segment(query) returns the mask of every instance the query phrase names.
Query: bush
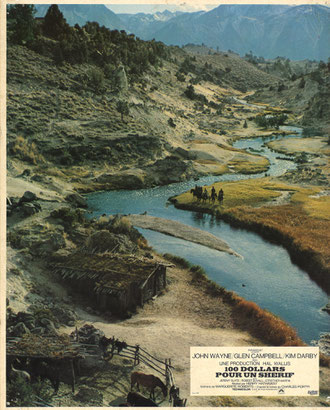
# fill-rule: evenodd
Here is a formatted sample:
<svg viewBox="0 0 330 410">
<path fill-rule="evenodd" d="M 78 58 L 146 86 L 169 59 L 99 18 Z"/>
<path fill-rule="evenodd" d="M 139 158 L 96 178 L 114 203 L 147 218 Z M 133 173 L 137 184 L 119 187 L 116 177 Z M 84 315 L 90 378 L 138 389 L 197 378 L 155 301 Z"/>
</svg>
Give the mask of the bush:
<svg viewBox="0 0 330 410">
<path fill-rule="evenodd" d="M 299 164 L 303 164 L 308 162 L 308 156 L 306 152 L 302 152 L 302 153 L 296 156 L 294 160 L 295 162 Z"/>
<path fill-rule="evenodd" d="M 124 217 L 126 216 L 120 217 L 121 216 L 116 216 L 113 220 L 113 221 L 111 225 L 112 231 L 119 234 L 128 234 L 132 228 L 132 225 L 129 219 L 130 218 Z"/>
<path fill-rule="evenodd" d="M 278 125 L 283 125 L 287 119 L 287 115 L 285 114 L 280 114 L 278 115 L 267 116 L 265 115 L 259 115 L 254 118 L 254 120 L 259 127 L 266 128 L 277 128 L 280 126 Z"/>
<path fill-rule="evenodd" d="M 313 71 L 310 75 L 311 79 L 319 84 L 319 85 L 323 83 L 323 81 L 320 71 Z"/>
<path fill-rule="evenodd" d="M 186 97 L 187 97 L 192 100 L 194 100 L 195 99 L 197 94 L 196 95 L 195 90 L 193 86 L 194 85 L 188 85 L 187 88 L 184 93 Z"/>
<path fill-rule="evenodd" d="M 45 405 L 49 405 L 52 397 L 52 389 L 48 389 L 48 384 L 44 381 L 38 381 L 34 383 L 27 383 L 22 377 L 18 377 L 13 380 L 9 381 L 6 386 L 6 398 L 7 406 L 16 407 L 44 407 Z"/>
<path fill-rule="evenodd" d="M 171 118 L 169 118 L 168 122 L 169 126 L 173 127 L 171 128 L 176 128 L 176 124 L 175 124 L 173 119 Z"/>
<path fill-rule="evenodd" d="M 196 100 L 201 103 L 203 104 L 207 104 L 209 103 L 207 99 L 204 95 L 196 93 L 194 88 L 192 84 L 191 84 L 187 86 L 187 88 L 184 93 L 186 97 L 187 97 L 192 100 Z"/>
<path fill-rule="evenodd" d="M 77 223 L 83 223 L 84 221 L 84 213 L 85 212 L 80 209 L 74 209 L 74 210 L 68 207 L 61 207 L 63 208 L 56 209 L 52 211 L 50 215 L 52 218 L 59 219 L 62 221 L 62 225 L 63 225 L 66 231 L 70 231 L 73 225 Z"/>
<path fill-rule="evenodd" d="M 118 100 L 116 107 L 117 111 L 121 114 L 121 121 L 125 120 L 124 119 L 124 115 L 128 115 L 129 114 L 129 110 L 128 103 L 126 101 L 120 100 L 119 102 Z"/>
<path fill-rule="evenodd" d="M 175 75 L 178 81 L 183 82 L 185 81 L 185 77 L 182 73 L 178 71 Z"/>
<path fill-rule="evenodd" d="M 167 253 L 166 253 L 162 255 L 165 259 L 169 260 L 175 264 L 182 268 L 187 269 L 191 268 L 191 263 L 185 259 L 181 257 Z"/>
<path fill-rule="evenodd" d="M 100 92 L 103 90 L 104 86 L 104 75 L 103 71 L 99 68 L 97 67 L 93 67 L 87 72 L 88 84 L 95 92 Z"/>
<path fill-rule="evenodd" d="M 17 136 L 15 141 L 8 145 L 8 150 L 10 154 L 14 157 L 32 164 L 35 165 L 39 163 L 44 163 L 45 161 L 44 157 L 39 153 L 36 145 L 34 142 L 30 143 L 22 136 Z"/>
<path fill-rule="evenodd" d="M 195 265 L 191 266 L 190 270 L 193 274 L 193 280 L 198 280 L 204 278 L 206 278 L 206 273 L 204 269 L 200 266 L 198 265 Z"/>
</svg>

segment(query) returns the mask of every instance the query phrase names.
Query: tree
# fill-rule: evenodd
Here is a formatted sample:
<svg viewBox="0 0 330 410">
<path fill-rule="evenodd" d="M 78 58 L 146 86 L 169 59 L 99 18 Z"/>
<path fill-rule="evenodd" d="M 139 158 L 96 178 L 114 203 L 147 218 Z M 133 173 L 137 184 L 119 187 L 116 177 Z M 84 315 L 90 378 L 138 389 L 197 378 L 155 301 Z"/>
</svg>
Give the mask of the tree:
<svg viewBox="0 0 330 410">
<path fill-rule="evenodd" d="M 246 119 L 243 125 L 243 128 L 247 128 L 248 127 Z"/>
<path fill-rule="evenodd" d="M 125 120 L 124 119 L 124 115 L 128 115 L 129 113 L 129 109 L 127 101 L 119 100 L 116 107 L 118 112 L 121 114 L 121 121 Z"/>
<path fill-rule="evenodd" d="M 60 36 L 66 34 L 70 30 L 70 26 L 67 23 L 62 13 L 56 4 L 50 6 L 45 16 L 43 26 L 43 31 L 45 35 L 58 40 Z"/>
<path fill-rule="evenodd" d="M 191 84 L 187 86 L 187 88 L 184 93 L 185 93 L 186 96 L 190 99 L 195 99 L 196 95 L 195 90 L 193 86 L 193 84 L 192 86 Z"/>
<path fill-rule="evenodd" d="M 36 12 L 34 5 L 23 4 L 19 5 L 12 5 L 8 7 L 8 17 L 7 21 L 8 33 L 8 40 L 16 44 L 25 44 L 33 40 L 34 36 L 34 32 L 35 24 L 34 16 Z"/>
</svg>

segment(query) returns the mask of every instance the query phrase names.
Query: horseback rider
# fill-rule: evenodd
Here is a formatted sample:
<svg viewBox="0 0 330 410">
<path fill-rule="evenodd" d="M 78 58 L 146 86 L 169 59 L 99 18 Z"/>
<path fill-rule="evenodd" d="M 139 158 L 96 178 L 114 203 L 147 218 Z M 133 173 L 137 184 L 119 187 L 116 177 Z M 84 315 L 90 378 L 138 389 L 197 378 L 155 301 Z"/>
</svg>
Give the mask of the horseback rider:
<svg viewBox="0 0 330 410">
<path fill-rule="evenodd" d="M 211 193 L 211 198 L 213 202 L 214 202 L 217 196 L 216 191 L 214 187 L 215 186 L 212 186 Z"/>
<path fill-rule="evenodd" d="M 223 188 L 221 188 L 218 195 L 218 200 L 221 204 L 223 202 L 224 194 L 223 190 L 221 189 Z"/>
</svg>

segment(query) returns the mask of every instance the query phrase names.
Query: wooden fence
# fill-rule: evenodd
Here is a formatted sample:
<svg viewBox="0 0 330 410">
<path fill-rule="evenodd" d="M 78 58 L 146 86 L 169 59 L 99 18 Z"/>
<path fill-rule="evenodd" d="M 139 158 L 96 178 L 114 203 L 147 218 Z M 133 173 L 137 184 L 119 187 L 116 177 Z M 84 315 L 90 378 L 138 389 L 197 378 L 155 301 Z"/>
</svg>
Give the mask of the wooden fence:
<svg viewBox="0 0 330 410">
<path fill-rule="evenodd" d="M 125 343 L 127 342 L 121 342 L 113 337 L 111 340 L 111 349 L 105 357 L 111 360 L 114 355 L 115 354 L 119 356 L 131 359 L 134 361 L 134 367 L 140 363 L 144 364 L 160 374 L 165 378 L 165 383 L 170 392 L 169 397 L 170 402 L 172 402 L 174 407 L 185 407 L 186 405 L 187 399 L 180 399 L 180 389 L 176 386 L 173 372 L 174 368 L 172 365 L 170 358 L 163 361 L 150 354 L 150 353 L 138 345 L 133 346 Z"/>
<path fill-rule="evenodd" d="M 51 336 L 43 336 L 44 342 L 43 347 L 47 346 L 47 350 L 43 351 L 38 349 L 33 349 L 33 351 L 22 351 L 18 347 L 22 339 L 14 337 L 7 337 L 7 356 L 18 357 L 38 358 L 40 359 L 51 358 L 59 360 L 69 360 L 72 370 L 72 390 L 74 393 L 75 385 L 75 372 L 74 367 L 78 367 L 77 368 L 79 374 L 79 359 L 86 357 L 95 357 L 100 358 L 102 351 L 99 344 L 92 344 L 87 342 L 84 337 L 79 337 L 76 329 L 74 340 L 71 340 L 65 347 L 55 338 Z M 174 407 L 185 407 L 187 399 L 180 399 L 179 394 L 179 388 L 176 386 L 173 372 L 174 368 L 171 363 L 171 359 L 160 360 L 138 345 L 129 345 L 114 338 L 108 339 L 110 348 L 103 351 L 103 358 L 110 360 L 116 355 L 130 359 L 134 362 L 134 366 L 142 363 L 159 373 L 165 380 L 166 385 L 170 393 L 169 397 Z M 53 407 L 46 403 L 37 402 L 34 404 Z M 72 365 L 77 360 L 77 366 Z M 53 352 L 50 356 L 49 352 Z"/>
<path fill-rule="evenodd" d="M 172 365 L 170 357 L 164 361 L 157 358 L 144 349 L 139 345 L 130 345 L 123 341 L 120 341 L 113 336 L 109 341 L 109 350 L 104 350 L 104 358 L 110 360 L 116 355 L 130 359 L 134 362 L 134 366 L 142 363 L 157 372 L 165 378 L 165 383 L 170 393 L 170 402 L 172 402 L 174 407 L 185 407 L 187 399 L 180 399 L 180 391 L 178 386 L 176 386 L 173 372 L 174 368 Z M 77 340 L 78 342 L 78 332 L 76 332 Z"/>
</svg>

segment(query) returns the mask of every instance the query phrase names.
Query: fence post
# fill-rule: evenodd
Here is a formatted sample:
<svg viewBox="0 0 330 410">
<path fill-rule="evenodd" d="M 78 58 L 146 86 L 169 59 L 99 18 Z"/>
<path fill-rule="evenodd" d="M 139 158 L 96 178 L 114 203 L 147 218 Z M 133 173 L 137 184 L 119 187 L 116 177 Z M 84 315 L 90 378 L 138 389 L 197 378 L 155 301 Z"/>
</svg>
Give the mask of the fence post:
<svg viewBox="0 0 330 410">
<path fill-rule="evenodd" d="M 169 360 L 165 359 L 165 372 L 166 384 L 167 388 L 170 384 L 170 379 L 169 368 L 168 361 Z"/>
<path fill-rule="evenodd" d="M 70 363 L 71 375 L 71 379 L 72 393 L 76 392 L 75 391 L 75 374 L 73 362 L 73 359 L 70 359 Z"/>
<path fill-rule="evenodd" d="M 140 363 L 139 356 L 139 352 L 140 346 L 138 345 L 136 345 L 136 347 L 134 359 L 134 366 L 138 365 Z"/>
</svg>

